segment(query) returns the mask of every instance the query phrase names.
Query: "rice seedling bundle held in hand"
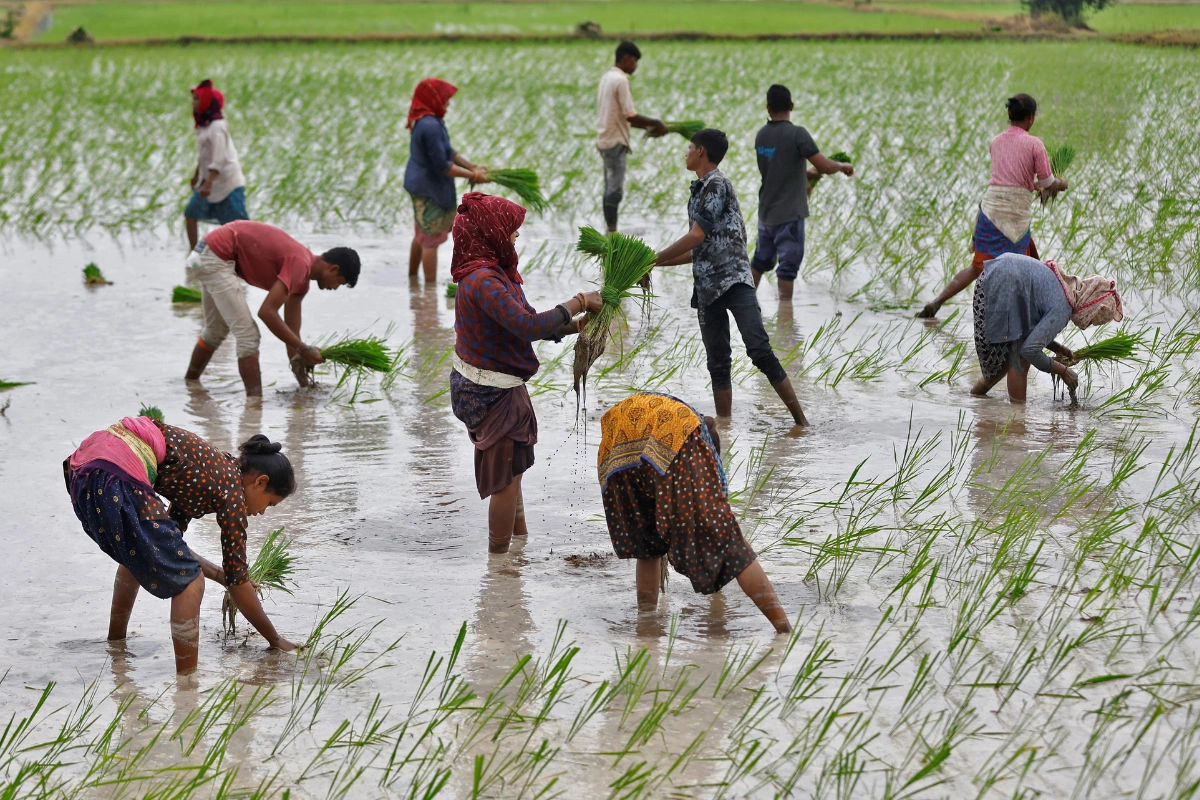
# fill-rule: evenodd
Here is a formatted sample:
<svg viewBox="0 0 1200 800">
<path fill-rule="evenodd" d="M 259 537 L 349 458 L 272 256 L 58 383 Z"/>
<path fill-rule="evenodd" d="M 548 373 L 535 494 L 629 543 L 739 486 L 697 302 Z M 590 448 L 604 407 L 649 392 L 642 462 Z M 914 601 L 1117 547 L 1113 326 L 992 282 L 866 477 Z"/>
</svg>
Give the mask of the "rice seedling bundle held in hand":
<svg viewBox="0 0 1200 800">
<path fill-rule="evenodd" d="M 487 171 L 487 176 L 490 181 L 515 192 L 527 208 L 539 213 L 545 210 L 548 204 L 541 190 L 537 174 L 531 169 L 497 169 Z"/>
<path fill-rule="evenodd" d="M 271 532 L 267 537 L 248 571 L 250 582 L 256 585 L 259 596 L 267 589 L 293 594 L 288 582 L 294 585 L 293 576 L 296 570 L 295 565 L 297 558 L 290 550 L 291 541 L 284 536 L 282 527 Z M 222 604 L 223 624 L 227 633 L 231 634 L 236 632 L 237 609 L 227 589 Z"/>
<path fill-rule="evenodd" d="M 703 121 L 695 120 L 685 120 L 681 121 L 669 121 L 664 123 L 669 132 L 679 134 L 690 141 L 692 137 L 707 126 Z"/>
<path fill-rule="evenodd" d="M 1049 149 L 1048 153 L 1050 160 L 1052 173 L 1056 177 L 1061 177 L 1069 169 L 1077 154 L 1076 148 L 1069 144 L 1064 144 Z M 1038 189 L 1038 197 L 1043 207 L 1057 199 L 1059 191 L 1051 189 Z"/>
<path fill-rule="evenodd" d="M 830 156 L 831 160 L 846 163 L 853 163 L 851 158 L 845 151 L 839 151 Z"/>
<path fill-rule="evenodd" d="M 200 290 L 186 286 L 178 285 L 173 288 L 172 295 L 172 303 L 200 303 L 202 300 L 202 295 Z"/>
<path fill-rule="evenodd" d="M 391 355 L 383 339 L 378 337 L 350 338 L 320 348 L 320 352 L 325 361 L 354 370 L 367 370 L 379 372 L 389 372 L 392 362 Z"/>
<path fill-rule="evenodd" d="M 1095 361 L 1112 362 L 1130 360 L 1135 357 L 1136 349 L 1141 342 L 1140 337 L 1134 334 L 1120 333 L 1111 337 L 1074 351 L 1070 359 L 1058 355 L 1057 360 L 1069 367 L 1084 361 Z"/>
<path fill-rule="evenodd" d="M 577 251 L 602 259 L 608 248 L 608 240 L 606 235 L 591 226 L 580 227 L 580 235 L 576 247 Z"/>
<path fill-rule="evenodd" d="M 614 232 L 605 237 L 604 251 L 600 256 L 602 276 L 600 293 L 603 301 L 601 310 L 592 314 L 586 327 L 575 340 L 574 387 L 578 395 L 582 381 L 586 387 L 586 375 L 592 365 L 604 351 L 611 324 L 621 311 L 621 302 L 626 298 L 634 296 L 633 290 L 654 266 L 656 252 L 639 239 Z M 586 252 L 597 244 L 593 235 L 582 229 L 577 249 Z"/>
</svg>

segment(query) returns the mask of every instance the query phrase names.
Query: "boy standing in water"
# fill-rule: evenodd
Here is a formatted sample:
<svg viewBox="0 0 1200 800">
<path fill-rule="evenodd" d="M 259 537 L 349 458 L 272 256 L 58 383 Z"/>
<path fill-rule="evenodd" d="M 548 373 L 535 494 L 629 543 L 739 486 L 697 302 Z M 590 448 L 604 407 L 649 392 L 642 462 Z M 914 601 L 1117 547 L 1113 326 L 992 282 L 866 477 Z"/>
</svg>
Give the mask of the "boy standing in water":
<svg viewBox="0 0 1200 800">
<path fill-rule="evenodd" d="M 834 161 L 822 155 L 808 130 L 790 123 L 790 114 L 794 107 L 788 87 L 776 84 L 767 91 L 767 105 L 770 121 L 758 131 L 755 143 L 758 167 L 763 178 L 759 194 L 758 239 L 751 266 L 755 288 L 764 274 L 774 269 L 778 260 L 777 284 L 781 300 L 791 300 L 795 281 L 804 255 L 805 237 L 805 220 L 809 213 L 807 200 L 809 179 L 816 180 L 820 175 L 840 172 L 848 176 L 854 175 L 851 164 Z M 814 171 L 808 171 L 806 161 L 812 164 Z"/>
<path fill-rule="evenodd" d="M 797 426 L 808 424 L 786 373 L 773 351 L 762 321 L 747 253 L 745 226 L 733 185 L 718 168 L 728 149 L 727 136 L 719 130 L 708 128 L 695 133 L 688 146 L 686 165 L 699 178 L 692 183 L 688 211 L 690 231 L 657 255 L 656 267 L 691 263 L 694 280 L 692 307 L 696 308 L 712 384 L 717 417 L 730 417 L 732 408 L 732 358 L 729 314 L 733 315 L 748 354 L 757 368 L 764 373 L 791 414 Z"/>
<path fill-rule="evenodd" d="M 616 63 L 600 80 L 598 96 L 597 148 L 602 158 L 604 180 L 603 209 L 608 232 L 617 231 L 618 212 L 623 196 L 627 157 L 631 149 L 630 137 L 631 127 L 647 129 L 647 136 L 654 138 L 664 136 L 669 132 L 661 120 L 638 114 L 634 109 L 629 77 L 636 71 L 642 53 L 632 41 L 622 41 L 616 49 Z"/>
</svg>

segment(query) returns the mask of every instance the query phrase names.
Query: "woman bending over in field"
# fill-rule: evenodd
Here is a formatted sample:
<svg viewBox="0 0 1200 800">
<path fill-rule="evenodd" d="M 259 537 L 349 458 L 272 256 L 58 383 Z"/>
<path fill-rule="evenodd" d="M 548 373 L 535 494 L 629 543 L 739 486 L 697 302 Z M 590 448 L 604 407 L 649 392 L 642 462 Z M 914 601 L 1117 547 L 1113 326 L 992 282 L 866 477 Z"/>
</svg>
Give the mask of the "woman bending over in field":
<svg viewBox="0 0 1200 800">
<path fill-rule="evenodd" d="M 1081 278 L 1064 274 L 1053 261 L 1041 262 L 1034 258 L 1010 253 L 989 262 L 974 292 L 974 339 L 983 376 L 971 390 L 974 395 L 983 396 L 1005 376 L 1010 400 L 1025 402 L 1029 366 L 1059 376 L 1073 394 L 1078 384 L 1077 373 L 1045 354 L 1046 349 L 1070 360 L 1073 353 L 1053 339 L 1071 322 L 1081 329 L 1124 318 L 1122 301 L 1115 289 L 1115 281 L 1099 276 Z"/>
<path fill-rule="evenodd" d="M 1031 234 L 1031 209 L 1035 190 L 1042 189 L 1058 192 L 1068 189 L 1066 181 L 1052 175 L 1049 156 L 1042 139 L 1028 134 L 1036 119 L 1037 102 L 1028 94 L 1017 94 L 1006 102 L 1011 127 L 992 139 L 989 149 L 992 162 L 992 174 L 980 206 L 972 242 L 974 254 L 971 266 L 956 274 L 941 294 L 916 316 L 923 318 L 934 318 L 943 304 L 968 286 L 980 276 L 986 263 L 1005 253 L 1016 253 L 1038 258 L 1038 251 Z"/>
<path fill-rule="evenodd" d="M 109 640 L 125 640 L 128 622 L 140 586 L 159 598 L 171 600 L 170 625 L 178 674 L 194 672 L 198 661 L 199 617 L 205 577 L 229 588 L 234 603 L 271 646 L 289 652 L 298 646 L 280 637 L 262 607 L 248 575 L 246 555 L 246 520 L 287 499 L 295 488 L 294 470 L 278 445 L 259 433 L 242 445 L 240 458 L 220 451 L 198 435 L 147 417 L 131 417 L 89 436 L 64 463 L 64 476 L 74 509 L 86 533 L 118 564 L 110 613 Z M 189 521 L 214 512 L 221 531 L 223 564 L 220 568 L 192 551 L 182 538 Z M 157 494 L 171 502 L 167 508 Z"/>
<path fill-rule="evenodd" d="M 415 90 L 408 115 L 407 128 L 411 131 L 409 160 L 405 169 L 404 187 L 412 199 L 415 219 L 415 235 L 410 250 L 409 276 L 416 276 L 422 267 L 427 286 L 436 282 L 438 247 L 447 240 L 454 222 L 456 204 L 454 178 L 467 178 L 472 185 L 487 183 L 486 168 L 475 165 L 453 150 L 444 120 L 451 99 L 458 90 L 455 86 L 441 79 L 431 78 L 420 81 Z"/>
<path fill-rule="evenodd" d="M 514 244 L 526 212 L 521 206 L 502 198 L 471 192 L 463 196 L 454 225 L 452 279 L 459 284 L 455 304 L 456 345 L 450 377 L 452 411 L 466 426 L 475 448 L 475 474 L 480 498 L 489 498 L 489 552 L 507 553 L 512 537 L 527 535 L 520 479 L 533 463 L 538 424 L 525 384 L 536 373 L 540 365 L 530 342 L 578 334 L 581 321 L 574 318 L 585 311 L 599 311 L 603 304 L 598 292 L 581 293 L 550 310 L 538 314 L 527 302 L 517 267 L 518 258 Z"/>
<path fill-rule="evenodd" d="M 727 499 L 726 481 L 720 459 L 720 442 L 715 423 L 676 398 L 659 394 L 639 393 L 617 404 L 602 416 L 598 472 L 606 518 L 614 551 L 621 559 L 636 558 L 636 587 L 639 609 L 651 610 L 657 606 L 660 589 L 666 586 L 666 562 L 690 580 L 696 593 L 714 594 L 734 579 L 779 633 L 791 631 L 787 616 L 755 553 L 744 538 Z"/>
</svg>

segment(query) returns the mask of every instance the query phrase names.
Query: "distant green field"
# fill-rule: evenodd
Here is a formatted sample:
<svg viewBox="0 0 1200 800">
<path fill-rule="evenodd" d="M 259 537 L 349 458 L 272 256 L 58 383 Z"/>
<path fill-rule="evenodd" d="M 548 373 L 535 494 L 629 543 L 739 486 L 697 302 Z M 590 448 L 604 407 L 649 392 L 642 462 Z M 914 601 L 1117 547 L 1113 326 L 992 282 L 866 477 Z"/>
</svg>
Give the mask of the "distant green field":
<svg viewBox="0 0 1200 800">
<path fill-rule="evenodd" d="M 186 35 L 235 36 L 303 34 L 435 33 L 439 32 L 568 33 L 585 20 L 597 21 L 605 30 L 621 32 L 688 31 L 746 34 L 793 31 L 812 32 L 862 31 L 890 33 L 941 30 L 977 30 L 977 21 L 934 18 L 905 13 L 862 12 L 818 3 L 774 2 L 570 2 L 566 3 L 308 2 L 294 0 L 279 2 L 157 3 L 102 3 L 55 9 L 52 24 L 42 40 L 62 40 L 75 26 L 82 26 L 98 39 L 174 37 Z"/>
<path fill-rule="evenodd" d="M 1200 29 L 1200 6 L 1196 5 L 1117 5 L 1097 14 L 1089 21 L 1089 25 L 1099 31 L 1110 33 L 1137 33 L 1167 30 L 1187 30 Z"/>
</svg>

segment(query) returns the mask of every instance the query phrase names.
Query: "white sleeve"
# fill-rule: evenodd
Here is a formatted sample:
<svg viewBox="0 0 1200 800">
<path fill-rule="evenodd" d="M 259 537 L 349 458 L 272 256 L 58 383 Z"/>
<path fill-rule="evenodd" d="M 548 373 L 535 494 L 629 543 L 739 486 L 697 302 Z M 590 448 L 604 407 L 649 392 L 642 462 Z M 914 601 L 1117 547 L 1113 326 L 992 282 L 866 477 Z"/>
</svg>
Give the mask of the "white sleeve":
<svg viewBox="0 0 1200 800">
<path fill-rule="evenodd" d="M 623 116 L 627 118 L 631 117 L 637 114 L 633 102 L 631 88 L 629 80 L 627 79 L 620 81 L 617 91 L 617 100 L 618 106 Z"/>
</svg>

